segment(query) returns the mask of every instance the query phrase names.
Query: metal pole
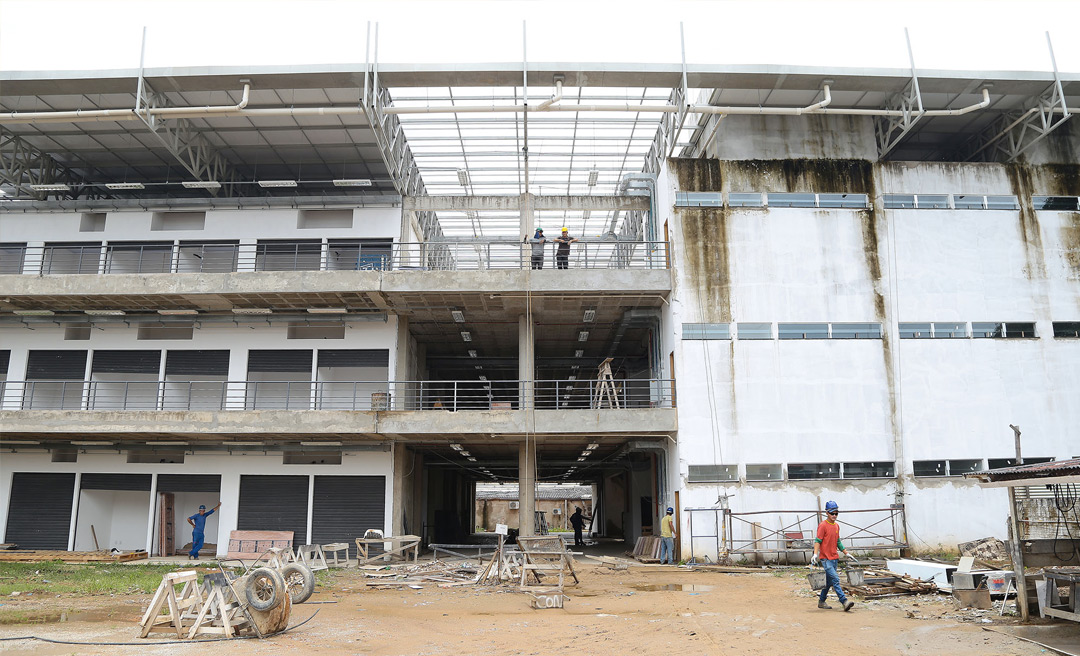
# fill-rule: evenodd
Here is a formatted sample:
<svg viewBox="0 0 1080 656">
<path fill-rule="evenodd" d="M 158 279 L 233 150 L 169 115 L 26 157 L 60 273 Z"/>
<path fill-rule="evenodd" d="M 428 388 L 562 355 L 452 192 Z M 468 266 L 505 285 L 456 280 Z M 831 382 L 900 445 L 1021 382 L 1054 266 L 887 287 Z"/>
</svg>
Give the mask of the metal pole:
<svg viewBox="0 0 1080 656">
<path fill-rule="evenodd" d="M 1068 110 L 1066 101 L 1057 66 L 1049 31 L 1046 31 L 1046 36 L 1051 59 L 1055 78 L 1055 82 L 1062 107 L 1064 118 L 1068 118 L 1070 114 Z"/>
<path fill-rule="evenodd" d="M 1010 485 L 1008 492 L 1010 511 L 1010 523 L 1012 535 L 1011 554 L 1017 591 L 1017 602 L 1023 623 L 1029 620 L 1029 613 L 1022 546 L 1022 539 L 1019 520 L 1016 487 Z M 1023 464 L 1021 449 L 1021 432 L 1018 425 L 1009 424 L 1014 433 L 1017 466 Z"/>
</svg>

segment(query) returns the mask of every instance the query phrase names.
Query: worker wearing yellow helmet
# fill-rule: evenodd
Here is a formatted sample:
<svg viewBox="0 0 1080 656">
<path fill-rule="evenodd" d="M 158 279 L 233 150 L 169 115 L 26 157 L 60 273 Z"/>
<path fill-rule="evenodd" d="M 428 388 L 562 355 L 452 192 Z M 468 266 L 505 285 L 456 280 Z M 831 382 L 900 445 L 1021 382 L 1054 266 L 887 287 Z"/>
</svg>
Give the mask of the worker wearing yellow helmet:
<svg viewBox="0 0 1080 656">
<path fill-rule="evenodd" d="M 567 269 L 570 250 L 570 244 L 579 240 L 570 236 L 567 227 L 562 227 L 560 236 L 554 240 L 557 244 L 556 261 L 558 269 Z"/>
</svg>

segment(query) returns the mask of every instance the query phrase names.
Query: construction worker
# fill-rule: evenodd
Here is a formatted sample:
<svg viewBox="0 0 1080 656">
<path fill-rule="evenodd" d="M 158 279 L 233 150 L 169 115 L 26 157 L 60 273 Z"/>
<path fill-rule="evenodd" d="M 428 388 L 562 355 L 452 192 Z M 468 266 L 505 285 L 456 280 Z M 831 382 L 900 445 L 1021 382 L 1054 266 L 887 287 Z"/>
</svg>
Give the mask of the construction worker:
<svg viewBox="0 0 1080 656">
<path fill-rule="evenodd" d="M 837 570 L 838 559 L 842 556 L 848 558 L 846 550 L 839 538 L 839 527 L 837 523 L 837 518 L 839 511 L 838 504 L 831 500 L 826 503 L 826 519 L 819 525 L 814 543 L 814 552 L 811 562 L 812 566 L 820 563 L 824 568 L 826 575 L 826 584 L 819 595 L 818 608 L 823 609 L 831 609 L 826 600 L 829 588 L 833 588 L 845 612 L 850 611 L 854 605 L 853 601 L 847 599 L 841 586 Z"/>
<path fill-rule="evenodd" d="M 562 227 L 561 236 L 553 240 L 558 244 L 556 254 L 557 269 L 567 269 L 570 249 L 570 244 L 579 240 L 576 238 L 572 238 L 568 233 L 568 227 Z"/>
<path fill-rule="evenodd" d="M 661 521 L 661 535 L 660 558 L 661 564 L 674 564 L 674 538 L 676 534 L 673 519 L 674 508 L 668 507 L 665 515 Z"/>
<path fill-rule="evenodd" d="M 581 507 L 576 507 L 575 512 L 570 516 L 569 521 L 574 528 L 575 540 L 575 546 L 584 547 L 583 531 L 585 523 L 585 520 L 590 518 L 583 515 Z"/>
<path fill-rule="evenodd" d="M 203 546 L 204 542 L 204 530 L 207 517 L 214 513 L 221 505 L 220 500 L 217 505 L 212 509 L 207 511 L 205 505 L 200 505 L 198 513 L 187 518 L 188 523 L 192 526 L 192 548 L 189 554 L 189 560 L 199 560 L 199 552 Z"/>
<path fill-rule="evenodd" d="M 531 251 L 531 269 L 543 269 L 544 257 L 544 245 L 547 241 L 541 228 L 537 228 L 533 237 L 527 240 L 530 245 Z"/>
</svg>

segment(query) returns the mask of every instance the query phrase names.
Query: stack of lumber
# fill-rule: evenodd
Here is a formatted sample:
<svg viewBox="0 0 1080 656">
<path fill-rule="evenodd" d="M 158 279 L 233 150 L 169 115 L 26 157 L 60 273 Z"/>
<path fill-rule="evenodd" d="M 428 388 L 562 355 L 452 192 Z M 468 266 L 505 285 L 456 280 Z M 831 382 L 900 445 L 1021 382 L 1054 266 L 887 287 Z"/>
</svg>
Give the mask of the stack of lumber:
<svg viewBox="0 0 1080 656">
<path fill-rule="evenodd" d="M 904 596 L 933 593 L 938 591 L 936 584 L 932 581 L 924 581 L 914 578 L 897 574 L 886 570 L 868 569 L 863 572 L 863 585 L 855 586 L 844 583 L 844 577 L 841 576 L 842 586 L 845 592 L 857 594 L 865 599 L 872 599 L 888 597 Z"/>
<path fill-rule="evenodd" d="M 657 536 L 642 536 L 637 539 L 633 552 L 626 552 L 626 555 L 630 556 L 641 562 L 648 563 L 658 563 L 660 560 L 660 554 L 661 538 Z"/>
<path fill-rule="evenodd" d="M 90 563 L 95 562 L 112 563 L 146 559 L 148 554 L 144 551 L 132 552 L 85 551 L 37 550 L 23 550 L 0 550 L 0 562 L 24 562 L 61 561 L 69 563 Z"/>
<path fill-rule="evenodd" d="M 397 588 L 404 586 L 416 589 L 432 583 L 445 587 L 450 587 L 478 583 L 479 571 L 471 565 L 456 565 L 439 561 L 405 566 L 390 567 L 360 566 L 364 577 L 371 580 L 365 581 L 365 585 L 371 587 Z"/>
</svg>

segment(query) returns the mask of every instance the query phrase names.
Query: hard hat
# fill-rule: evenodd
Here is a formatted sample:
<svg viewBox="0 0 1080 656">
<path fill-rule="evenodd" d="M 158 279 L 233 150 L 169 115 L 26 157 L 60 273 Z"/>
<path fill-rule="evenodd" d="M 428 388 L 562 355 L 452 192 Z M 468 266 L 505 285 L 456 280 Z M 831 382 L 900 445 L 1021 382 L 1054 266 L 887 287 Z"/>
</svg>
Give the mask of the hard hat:
<svg viewBox="0 0 1080 656">
<path fill-rule="evenodd" d="M 543 233 L 543 229 L 541 228 L 536 228 L 536 232 L 541 233 Z"/>
<path fill-rule="evenodd" d="M 672 507 L 668 507 L 666 510 L 667 514 L 673 514 L 674 510 Z"/>
<path fill-rule="evenodd" d="M 826 504 L 825 508 L 827 513 L 839 510 L 838 505 L 835 501 L 830 500 Z"/>
<path fill-rule="evenodd" d="M 568 228 L 566 227 L 562 227 L 561 230 L 563 232 L 568 232 Z"/>
<path fill-rule="evenodd" d="M 206 506 L 204 505 L 200 505 L 199 508 L 201 510 L 205 510 L 206 508 Z"/>
</svg>

